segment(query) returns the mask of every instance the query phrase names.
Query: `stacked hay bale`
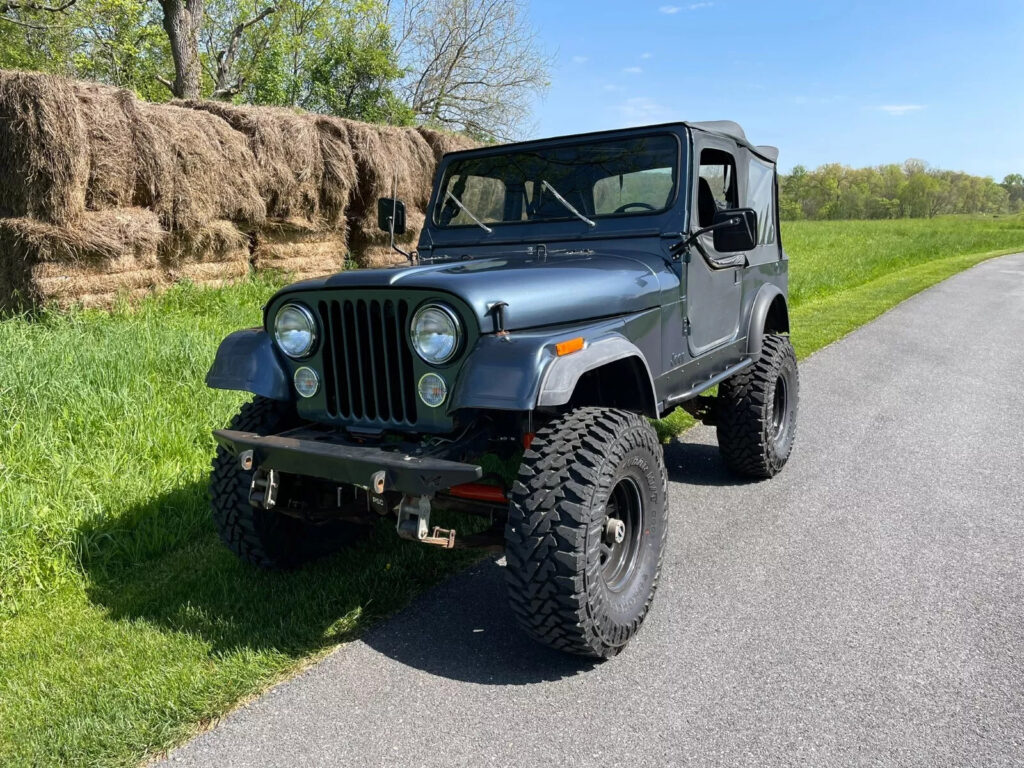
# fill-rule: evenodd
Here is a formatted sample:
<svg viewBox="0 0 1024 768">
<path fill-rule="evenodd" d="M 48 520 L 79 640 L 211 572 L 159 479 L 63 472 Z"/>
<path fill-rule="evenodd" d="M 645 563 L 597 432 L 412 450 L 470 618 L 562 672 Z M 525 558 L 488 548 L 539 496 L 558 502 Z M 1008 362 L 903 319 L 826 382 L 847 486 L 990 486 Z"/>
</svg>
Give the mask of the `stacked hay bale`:
<svg viewBox="0 0 1024 768">
<path fill-rule="evenodd" d="M 0 70 L 0 309 L 19 308 L 43 303 L 100 305 L 112 303 L 120 292 L 135 296 L 178 280 L 213 286 L 244 277 L 251 269 L 283 271 L 299 279 L 342 270 L 349 252 L 360 266 L 386 266 L 406 261 L 388 248 L 389 236 L 377 228 L 377 198 L 398 193 L 408 206 L 408 231 L 399 242 L 412 248 L 422 227 L 436 164 L 444 152 L 472 145 L 463 138 L 430 130 L 371 125 L 274 108 L 243 107 L 219 102 L 185 101 L 161 105 L 139 102 L 131 91 L 39 74 Z"/>
<path fill-rule="evenodd" d="M 73 229 L 24 217 L 0 219 L 0 310 L 19 311 L 46 303 L 54 303 L 63 308 L 76 303 L 88 306 L 111 306 L 122 293 L 131 298 L 139 297 L 167 281 L 158 260 L 158 251 L 166 235 L 154 212 L 135 207 L 83 214 Z"/>
</svg>

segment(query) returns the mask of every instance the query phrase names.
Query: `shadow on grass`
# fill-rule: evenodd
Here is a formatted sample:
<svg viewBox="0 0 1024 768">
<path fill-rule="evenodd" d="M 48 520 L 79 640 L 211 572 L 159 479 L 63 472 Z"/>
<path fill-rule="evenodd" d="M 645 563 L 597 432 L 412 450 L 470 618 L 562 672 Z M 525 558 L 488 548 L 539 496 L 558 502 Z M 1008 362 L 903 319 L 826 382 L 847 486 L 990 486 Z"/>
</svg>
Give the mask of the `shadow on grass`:
<svg viewBox="0 0 1024 768">
<path fill-rule="evenodd" d="M 79 529 L 83 566 L 89 578 L 89 598 L 106 609 L 113 620 L 145 621 L 158 628 L 197 636 L 208 645 L 211 660 L 234 654 L 258 653 L 299 659 L 366 633 L 363 641 L 379 652 L 398 661 L 443 677 L 495 685 L 515 685 L 564 678 L 587 668 L 590 664 L 537 647 L 518 630 L 505 602 L 501 567 L 491 558 L 466 571 L 466 567 L 480 560 L 479 552 L 444 551 L 397 539 L 392 525 L 382 522 L 362 544 L 292 572 L 263 572 L 242 563 L 221 544 L 207 519 L 205 483 L 195 483 L 156 497 L 115 520 Z M 409 609 L 365 632 L 372 622 L 395 612 L 426 590 L 462 570 L 456 578 L 417 599 Z"/>
</svg>

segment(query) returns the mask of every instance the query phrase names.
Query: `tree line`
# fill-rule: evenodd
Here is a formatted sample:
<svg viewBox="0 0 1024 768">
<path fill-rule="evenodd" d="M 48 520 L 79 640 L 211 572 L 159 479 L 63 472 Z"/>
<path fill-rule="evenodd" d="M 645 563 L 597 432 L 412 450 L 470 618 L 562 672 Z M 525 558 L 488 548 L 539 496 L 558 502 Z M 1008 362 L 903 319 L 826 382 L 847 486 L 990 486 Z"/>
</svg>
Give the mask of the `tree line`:
<svg viewBox="0 0 1024 768">
<path fill-rule="evenodd" d="M 780 176 L 780 216 L 784 219 L 868 219 L 925 218 L 943 214 L 1014 213 L 1024 209 L 1024 176 L 1016 174 L 1007 175 L 1001 184 L 991 178 L 931 168 L 921 160 L 909 160 L 903 163 L 856 169 L 838 164 L 826 164 L 812 171 L 797 165 L 790 174 Z"/>
<path fill-rule="evenodd" d="M 0 67 L 36 70 L 89 79 L 131 89 L 147 100 L 211 98 L 251 104 L 290 107 L 356 119 L 404 125 L 419 122 L 462 132 L 480 140 L 506 140 L 520 135 L 535 95 L 547 88 L 551 57 L 543 50 L 527 17 L 524 0 L 127 0 L 0 0 Z"/>
</svg>

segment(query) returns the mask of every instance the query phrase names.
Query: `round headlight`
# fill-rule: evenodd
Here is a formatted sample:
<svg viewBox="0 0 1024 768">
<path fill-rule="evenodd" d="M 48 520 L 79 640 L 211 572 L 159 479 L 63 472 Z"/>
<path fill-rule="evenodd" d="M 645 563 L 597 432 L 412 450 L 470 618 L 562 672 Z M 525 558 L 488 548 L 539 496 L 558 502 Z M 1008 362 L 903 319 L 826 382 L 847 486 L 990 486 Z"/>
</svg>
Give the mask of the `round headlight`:
<svg viewBox="0 0 1024 768">
<path fill-rule="evenodd" d="M 444 403 L 447 395 L 447 387 L 443 378 L 437 374 L 433 373 L 428 373 L 421 377 L 418 383 L 418 392 L 421 399 L 428 407 L 435 408 Z"/>
<path fill-rule="evenodd" d="M 461 326 L 455 312 L 443 304 L 430 304 L 419 309 L 414 315 L 411 326 L 411 339 L 413 346 L 420 357 L 430 364 L 439 365 L 449 361 L 457 354 L 461 338 Z"/>
<path fill-rule="evenodd" d="M 316 394 L 319 388 L 319 378 L 314 370 L 305 366 L 301 366 L 295 371 L 294 378 L 294 383 L 297 393 L 305 398 L 311 398 Z"/>
<path fill-rule="evenodd" d="M 313 349 L 316 342 L 316 323 L 311 311 L 303 305 L 297 304 L 287 304 L 278 311 L 274 325 L 275 340 L 284 353 L 294 358 L 306 357 Z"/>
</svg>

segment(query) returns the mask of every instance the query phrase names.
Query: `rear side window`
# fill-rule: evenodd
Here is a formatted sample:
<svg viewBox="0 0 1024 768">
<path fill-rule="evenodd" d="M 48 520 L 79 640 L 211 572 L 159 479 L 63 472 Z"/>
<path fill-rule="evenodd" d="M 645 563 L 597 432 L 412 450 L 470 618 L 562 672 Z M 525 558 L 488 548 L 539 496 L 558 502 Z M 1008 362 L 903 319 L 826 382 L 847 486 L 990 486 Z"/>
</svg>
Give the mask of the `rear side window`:
<svg viewBox="0 0 1024 768">
<path fill-rule="evenodd" d="M 749 164 L 748 187 L 748 207 L 754 209 L 757 215 L 758 233 L 758 244 L 763 245 L 775 244 L 776 240 L 776 226 L 774 204 L 774 172 L 772 166 L 752 156 Z"/>
</svg>

